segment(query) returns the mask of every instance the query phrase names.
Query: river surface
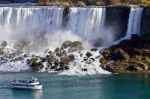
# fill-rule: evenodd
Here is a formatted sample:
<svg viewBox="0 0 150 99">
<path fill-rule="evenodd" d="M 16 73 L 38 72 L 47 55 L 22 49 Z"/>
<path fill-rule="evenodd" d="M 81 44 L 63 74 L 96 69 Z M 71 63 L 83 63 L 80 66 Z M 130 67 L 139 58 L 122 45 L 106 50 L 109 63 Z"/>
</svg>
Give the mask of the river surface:
<svg viewBox="0 0 150 99">
<path fill-rule="evenodd" d="M 111 75 L 113 74 L 107 75 L 103 75 L 83 76 L 62 76 L 53 74 L 43 73 L 0 73 L 0 99 L 150 99 L 150 75 L 141 75 L 130 74 L 126 74 Z M 39 78 L 40 81 L 43 85 L 43 89 L 34 91 L 32 90 L 16 90 L 12 89 L 9 87 L 9 83 L 11 80 L 18 79 L 29 79 L 33 76 Z"/>
</svg>

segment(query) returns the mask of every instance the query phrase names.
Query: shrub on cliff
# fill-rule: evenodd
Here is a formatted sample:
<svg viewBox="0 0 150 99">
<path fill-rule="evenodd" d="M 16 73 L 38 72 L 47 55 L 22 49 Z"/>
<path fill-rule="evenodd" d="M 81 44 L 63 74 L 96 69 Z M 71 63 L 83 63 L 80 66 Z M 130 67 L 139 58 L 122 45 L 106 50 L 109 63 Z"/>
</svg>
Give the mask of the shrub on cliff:
<svg viewBox="0 0 150 99">
<path fill-rule="evenodd" d="M 99 62 L 100 62 L 101 65 L 106 65 L 107 63 L 106 59 L 104 58 L 100 58 Z"/>
<path fill-rule="evenodd" d="M 44 67 L 42 62 L 36 60 L 38 59 L 34 58 L 29 60 L 28 59 L 28 63 L 32 70 L 34 71 L 38 71 Z"/>
<path fill-rule="evenodd" d="M 27 45 L 31 42 L 24 39 L 21 40 L 15 43 L 14 48 L 18 50 L 23 50 L 29 46 Z"/>
<path fill-rule="evenodd" d="M 0 48 L 0 55 L 3 55 L 4 53 L 4 48 Z"/>
<path fill-rule="evenodd" d="M 109 59 L 110 58 L 111 50 L 109 48 L 105 48 L 102 53 L 102 55 L 105 57 L 103 58 Z"/>
<path fill-rule="evenodd" d="M 126 62 L 125 62 L 116 61 L 112 62 L 108 64 L 102 65 L 102 67 L 103 69 L 108 71 L 111 72 L 118 73 L 122 73 L 126 72 L 126 68 L 127 64 Z"/>
<path fill-rule="evenodd" d="M 79 1 L 77 5 L 79 7 L 86 7 L 85 3 L 81 1 Z"/>
<path fill-rule="evenodd" d="M 134 72 L 143 71 L 147 71 L 149 67 L 148 66 L 147 64 L 140 62 L 129 62 L 128 67 L 127 65 L 127 70 L 130 71 Z"/>
<path fill-rule="evenodd" d="M 114 71 L 118 73 L 122 73 L 126 72 L 126 66 L 129 64 L 125 61 L 116 61 L 112 63 L 113 68 L 114 66 Z"/>
<path fill-rule="evenodd" d="M 83 46 L 83 45 L 81 41 L 74 41 L 72 44 L 73 47 L 81 48 L 82 50 Z"/>
<path fill-rule="evenodd" d="M 135 57 L 131 59 L 135 59 L 135 60 L 140 62 L 142 60 L 142 56 L 140 55 L 135 55 Z"/>
<path fill-rule="evenodd" d="M 46 5 L 47 5 L 49 1 L 50 0 L 38 0 L 37 4 L 39 5 L 43 5 L 41 6 Z"/>
<path fill-rule="evenodd" d="M 54 69 L 57 71 L 68 70 L 69 69 L 69 65 L 68 67 L 70 60 L 69 62 L 68 58 L 62 57 L 61 56 L 58 68 Z"/>
<path fill-rule="evenodd" d="M 97 0 L 96 5 L 99 6 L 105 5 L 105 3 L 101 0 Z"/>
<path fill-rule="evenodd" d="M 60 64 L 67 65 L 69 64 L 69 62 L 68 58 L 65 58 L 61 57 L 60 60 Z"/>
<path fill-rule="evenodd" d="M 51 55 L 47 55 L 46 58 L 46 59 L 48 62 L 49 63 L 53 62 L 57 59 L 55 57 Z"/>
<path fill-rule="evenodd" d="M 141 0 L 142 4 L 150 6 L 148 5 L 150 5 L 150 1 L 148 0 Z"/>
<path fill-rule="evenodd" d="M 66 41 L 62 44 L 61 48 L 62 50 L 68 48 L 69 50 L 69 52 L 74 52 L 79 50 L 83 50 L 84 49 L 83 46 L 82 42 L 78 41 L 70 42 L 72 41 Z"/>
<path fill-rule="evenodd" d="M 68 47 L 72 46 L 72 42 L 70 41 L 66 41 L 62 44 L 61 49 L 64 49 Z"/>
<path fill-rule="evenodd" d="M 69 2 L 65 2 L 61 4 L 66 7 L 71 7 L 71 4 Z"/>
<path fill-rule="evenodd" d="M 118 48 L 117 48 L 111 56 L 112 60 L 116 60 L 114 61 L 121 60 L 129 60 L 129 58 L 130 58 L 128 54 L 123 51 L 122 49 Z"/>
<path fill-rule="evenodd" d="M 143 62 L 149 65 L 150 67 L 150 57 L 146 56 L 142 57 L 142 62 Z"/>
</svg>

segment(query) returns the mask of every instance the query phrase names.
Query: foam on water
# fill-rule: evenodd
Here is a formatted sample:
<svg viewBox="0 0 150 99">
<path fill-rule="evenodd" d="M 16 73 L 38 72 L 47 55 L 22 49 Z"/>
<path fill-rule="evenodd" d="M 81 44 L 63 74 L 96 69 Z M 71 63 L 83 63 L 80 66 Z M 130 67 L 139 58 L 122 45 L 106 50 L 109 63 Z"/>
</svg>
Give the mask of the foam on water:
<svg viewBox="0 0 150 99">
<path fill-rule="evenodd" d="M 0 66 L 0 71 L 3 72 L 15 72 L 28 71 L 30 69 L 26 62 L 26 60 L 20 60 L 22 61 L 12 62 L 8 62 L 1 65 Z"/>
<path fill-rule="evenodd" d="M 63 75 L 86 75 L 101 74 L 109 74 L 111 73 L 102 69 L 99 62 L 99 58 L 101 57 L 99 53 L 99 51 L 96 51 L 92 52 L 88 50 L 83 50 L 83 51 L 71 53 L 71 54 L 75 55 L 75 61 L 71 62 L 69 65 L 70 69 L 66 71 L 64 71 L 58 74 Z M 93 55 L 89 58 L 88 57 L 85 61 L 86 53 L 89 52 Z M 82 53 L 82 57 L 80 56 Z"/>
</svg>

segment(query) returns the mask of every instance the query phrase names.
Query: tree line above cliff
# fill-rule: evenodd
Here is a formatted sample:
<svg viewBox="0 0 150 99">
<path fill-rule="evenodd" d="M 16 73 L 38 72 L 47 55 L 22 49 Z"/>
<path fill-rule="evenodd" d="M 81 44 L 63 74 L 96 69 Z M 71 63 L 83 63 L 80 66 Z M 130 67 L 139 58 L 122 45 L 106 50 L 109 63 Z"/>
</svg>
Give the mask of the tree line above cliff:
<svg viewBox="0 0 150 99">
<path fill-rule="evenodd" d="M 6 1 L 12 2 L 12 3 L 17 1 L 18 3 L 19 1 L 23 2 L 21 1 L 26 2 L 37 2 L 38 5 L 58 5 L 73 6 L 88 6 L 95 5 L 99 6 L 110 5 L 137 5 L 150 6 L 150 0 L 0 0 L 0 3 Z"/>
<path fill-rule="evenodd" d="M 98 5 L 123 5 L 121 4 L 128 5 L 140 5 L 149 6 L 150 4 L 150 0 L 38 0 L 38 4 L 42 4 L 45 5 L 50 3 L 65 4 L 63 5 L 73 6 L 71 5 L 78 6 L 83 6 Z"/>
</svg>

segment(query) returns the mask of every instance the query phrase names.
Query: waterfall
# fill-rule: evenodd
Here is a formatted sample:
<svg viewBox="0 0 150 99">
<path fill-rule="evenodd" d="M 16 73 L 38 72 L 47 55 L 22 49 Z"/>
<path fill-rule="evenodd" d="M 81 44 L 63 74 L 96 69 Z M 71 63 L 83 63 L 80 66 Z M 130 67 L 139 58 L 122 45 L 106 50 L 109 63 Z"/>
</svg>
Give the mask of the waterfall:
<svg viewBox="0 0 150 99">
<path fill-rule="evenodd" d="M 64 41 L 82 41 L 85 46 L 92 47 L 98 47 L 110 44 L 110 43 L 114 42 L 115 36 L 110 29 L 104 26 L 106 15 L 106 7 L 97 8 L 99 7 L 92 7 L 82 8 L 78 7 L 70 8 L 69 17 L 67 14 L 67 21 L 64 27 L 63 24 L 64 20 L 64 8 L 58 7 L 51 7 L 19 6 L 15 6 L 13 7 L 0 7 L 0 30 L 1 36 L 0 41 L 4 40 L 9 41 L 14 41 L 13 43 L 19 42 L 23 40 L 23 44 L 27 42 L 28 46 L 26 51 L 36 51 L 35 56 L 39 52 L 44 52 L 47 48 L 51 48 L 55 49 L 56 47 L 60 47 Z M 100 65 L 99 60 L 100 56 L 99 51 L 92 52 L 92 51 L 86 49 L 79 52 L 75 52 L 71 53 L 75 56 L 75 60 L 70 62 L 69 66 L 70 68 L 69 75 L 71 71 L 72 73 L 84 74 L 109 73 L 101 69 Z M 122 40 L 130 38 L 132 34 L 136 34 L 140 35 L 140 27 L 142 12 L 143 8 L 131 8 L 126 36 L 121 39 Z M 0 65 L 0 71 L 16 71 L 16 68 L 18 68 L 17 71 L 24 70 L 24 69 L 29 70 L 28 65 L 26 62 L 26 58 L 17 61 L 17 65 L 14 61 L 9 62 L 9 60 L 1 63 L 4 65 Z M 92 56 L 86 62 L 83 58 L 88 56 L 86 56 L 87 52 L 91 52 Z M 14 50 L 6 50 L 8 55 L 15 50 L 13 47 L 7 47 Z M 87 72 L 83 71 L 83 69 L 87 69 Z M 46 62 L 43 69 L 47 66 Z M 95 58 L 98 56 L 99 58 Z M 64 49 L 67 50 L 69 49 Z M 43 53 L 46 54 L 48 53 Z"/>
<path fill-rule="evenodd" d="M 49 69 L 49 67 L 55 64 L 52 63 L 51 65 L 47 62 L 42 62 L 41 58 L 43 56 L 49 55 L 46 53 L 51 50 L 51 48 L 55 49 L 57 47 L 61 47 L 62 43 L 68 40 L 71 41 L 82 41 L 85 46 L 94 46 L 96 45 L 97 47 L 102 46 L 102 45 L 105 41 L 109 41 L 109 34 L 105 33 L 104 34 L 104 29 L 105 15 L 106 9 L 104 8 L 78 8 L 72 8 L 70 9 L 71 11 L 67 17 L 67 21 L 65 25 L 66 26 L 62 26 L 64 25 L 64 8 L 58 7 L 39 7 L 31 6 L 25 7 L 21 6 L 17 7 L 16 6 L 14 7 L 0 7 L 0 33 L 3 34 L 1 38 L 0 37 L 0 41 L 4 40 L 8 41 L 13 42 L 13 46 L 18 42 L 23 42 L 23 47 L 26 43 L 27 45 L 27 49 L 22 53 L 15 57 L 23 57 L 23 58 L 17 61 L 9 61 L 10 59 L 6 61 L 1 63 L 0 67 L 0 71 L 16 71 L 29 70 L 29 66 L 27 63 L 27 58 L 30 58 L 30 56 L 26 58 L 22 55 L 25 53 L 25 54 L 29 52 L 29 55 L 33 54 L 38 56 L 39 55 L 41 56 L 39 60 L 43 63 L 44 67 L 40 70 L 46 71 L 47 69 L 51 71 L 53 69 Z M 93 52 L 89 50 L 86 49 L 79 52 L 78 51 L 65 54 L 73 54 L 75 58 L 75 60 L 74 61 L 70 61 L 69 65 L 68 63 L 70 69 L 68 70 L 69 74 L 83 74 L 81 75 L 90 74 L 99 74 L 101 73 L 106 74 L 110 73 L 101 68 L 99 62 L 100 55 L 98 50 Z M 13 47 L 8 45 L 9 46 L 5 47 L 6 51 L 7 51 L 6 56 L 10 54 L 15 52 L 17 50 Z M 89 58 L 86 62 L 83 57 L 86 57 L 86 53 L 89 52 L 93 53 L 92 54 L 91 58 Z M 55 55 L 58 61 L 61 60 L 61 57 L 58 57 Z M 45 54 L 40 55 L 42 51 Z M 70 50 L 68 49 L 67 49 L 61 51 L 65 51 Z M 83 71 L 84 67 L 87 71 Z M 94 59 L 95 57 L 99 57 L 99 58 Z M 64 71 L 65 74 L 68 71 Z M 47 51 L 47 47 L 49 48 Z M 7 50 L 7 48 L 9 49 L 11 50 Z M 97 44 L 102 44 L 100 45 Z M 12 59 L 14 58 L 13 56 Z"/>
<path fill-rule="evenodd" d="M 94 40 L 96 44 L 97 43 L 101 43 L 101 39 L 104 40 L 103 38 L 105 37 L 106 40 L 107 37 L 105 35 L 104 31 L 103 33 L 105 18 L 105 14 L 106 8 L 71 8 L 70 18 L 69 19 L 68 26 L 68 30 L 69 30 L 79 36 L 85 41 L 89 42 L 94 43 Z M 96 42 L 97 41 L 99 40 L 99 42 Z"/>
<path fill-rule="evenodd" d="M 97 47 L 102 46 L 102 43 L 106 42 L 104 41 L 109 41 L 110 36 L 106 33 L 102 32 L 104 31 L 105 13 L 106 8 L 71 8 L 70 16 L 68 20 L 67 27 L 67 31 L 62 31 L 63 19 L 63 12 L 64 8 L 54 7 L 34 7 L 30 6 L 32 7 L 1 7 L 0 10 L 0 31 L 1 33 L 5 32 L 2 38 L 0 38 L 0 41 L 13 39 L 14 40 L 26 39 L 26 38 L 34 40 L 41 38 L 47 39 L 47 42 L 50 44 L 47 46 L 53 47 L 57 47 L 61 45 L 63 41 L 70 40 L 80 40 L 84 42 L 86 44 L 91 46 L 96 45 Z M 38 41 L 34 41 L 39 45 L 42 40 Z M 44 43 L 40 44 L 43 45 L 43 44 Z"/>
<path fill-rule="evenodd" d="M 5 40 L 9 40 L 11 39 L 19 41 L 20 39 L 24 39 L 28 38 L 30 40 L 34 40 L 35 43 L 32 43 L 36 46 L 35 42 L 36 43 L 40 44 L 43 40 L 49 44 L 46 44 L 46 45 L 54 48 L 60 46 L 64 41 L 69 40 L 80 40 L 84 42 L 84 44 L 90 45 L 90 47 L 93 46 L 99 47 L 104 45 L 105 44 L 106 45 L 111 42 L 114 42 L 115 35 L 112 34 L 107 32 L 109 31 L 104 25 L 106 14 L 106 8 L 99 8 L 95 7 L 85 8 L 70 8 L 71 12 L 70 11 L 69 16 L 67 24 L 67 31 L 62 30 L 63 20 L 63 14 L 64 8 L 58 7 L 33 7 L 31 6 L 27 7 L 0 7 L 0 33 L 3 33 L 2 38 L 1 36 L 0 41 Z M 126 34 L 126 36 L 121 39 L 121 40 L 130 38 L 132 34 L 140 34 L 140 27 L 141 19 L 143 8 L 131 8 L 129 18 L 128 24 L 128 28 Z M 44 45 L 42 42 L 41 45 Z"/>
<path fill-rule="evenodd" d="M 141 21 L 143 8 L 131 8 L 129 18 L 128 25 L 127 34 L 126 32 L 126 37 L 124 38 L 129 39 L 130 39 L 133 33 L 134 34 L 140 35 L 140 33 Z"/>
<path fill-rule="evenodd" d="M 131 38 L 132 34 L 135 34 L 140 35 L 141 21 L 143 8 L 131 8 L 128 21 L 128 26 L 127 31 L 125 37 L 124 37 L 117 41 L 113 42 L 112 46 L 113 44 L 117 44 L 121 42 L 122 40 L 129 39 Z"/>
<path fill-rule="evenodd" d="M 57 8 L 57 9 L 53 7 L 52 8 L 44 7 L 28 7 L 17 7 L 19 8 L 11 7 L 1 7 L 0 10 L 0 32 L 7 36 L 8 35 L 14 36 L 18 35 L 17 36 L 22 34 L 27 35 L 28 33 L 36 35 L 41 35 L 41 33 L 43 33 L 52 32 L 57 30 L 60 29 L 62 24 L 63 8 Z"/>
<path fill-rule="evenodd" d="M 0 7 L 0 33 L 3 34 L 0 39 L 0 41 L 4 40 L 9 41 L 11 40 L 16 42 L 22 40 L 22 39 L 27 40 L 31 42 L 30 45 L 33 46 L 29 49 L 31 50 L 38 49 L 39 52 L 40 48 L 45 49 L 43 48 L 47 46 L 43 46 L 46 45 L 48 46 L 47 36 L 47 33 L 52 34 L 58 30 L 62 28 L 63 12 L 64 8 L 48 7 L 34 7 L 30 6 L 32 7 Z"/>
</svg>

